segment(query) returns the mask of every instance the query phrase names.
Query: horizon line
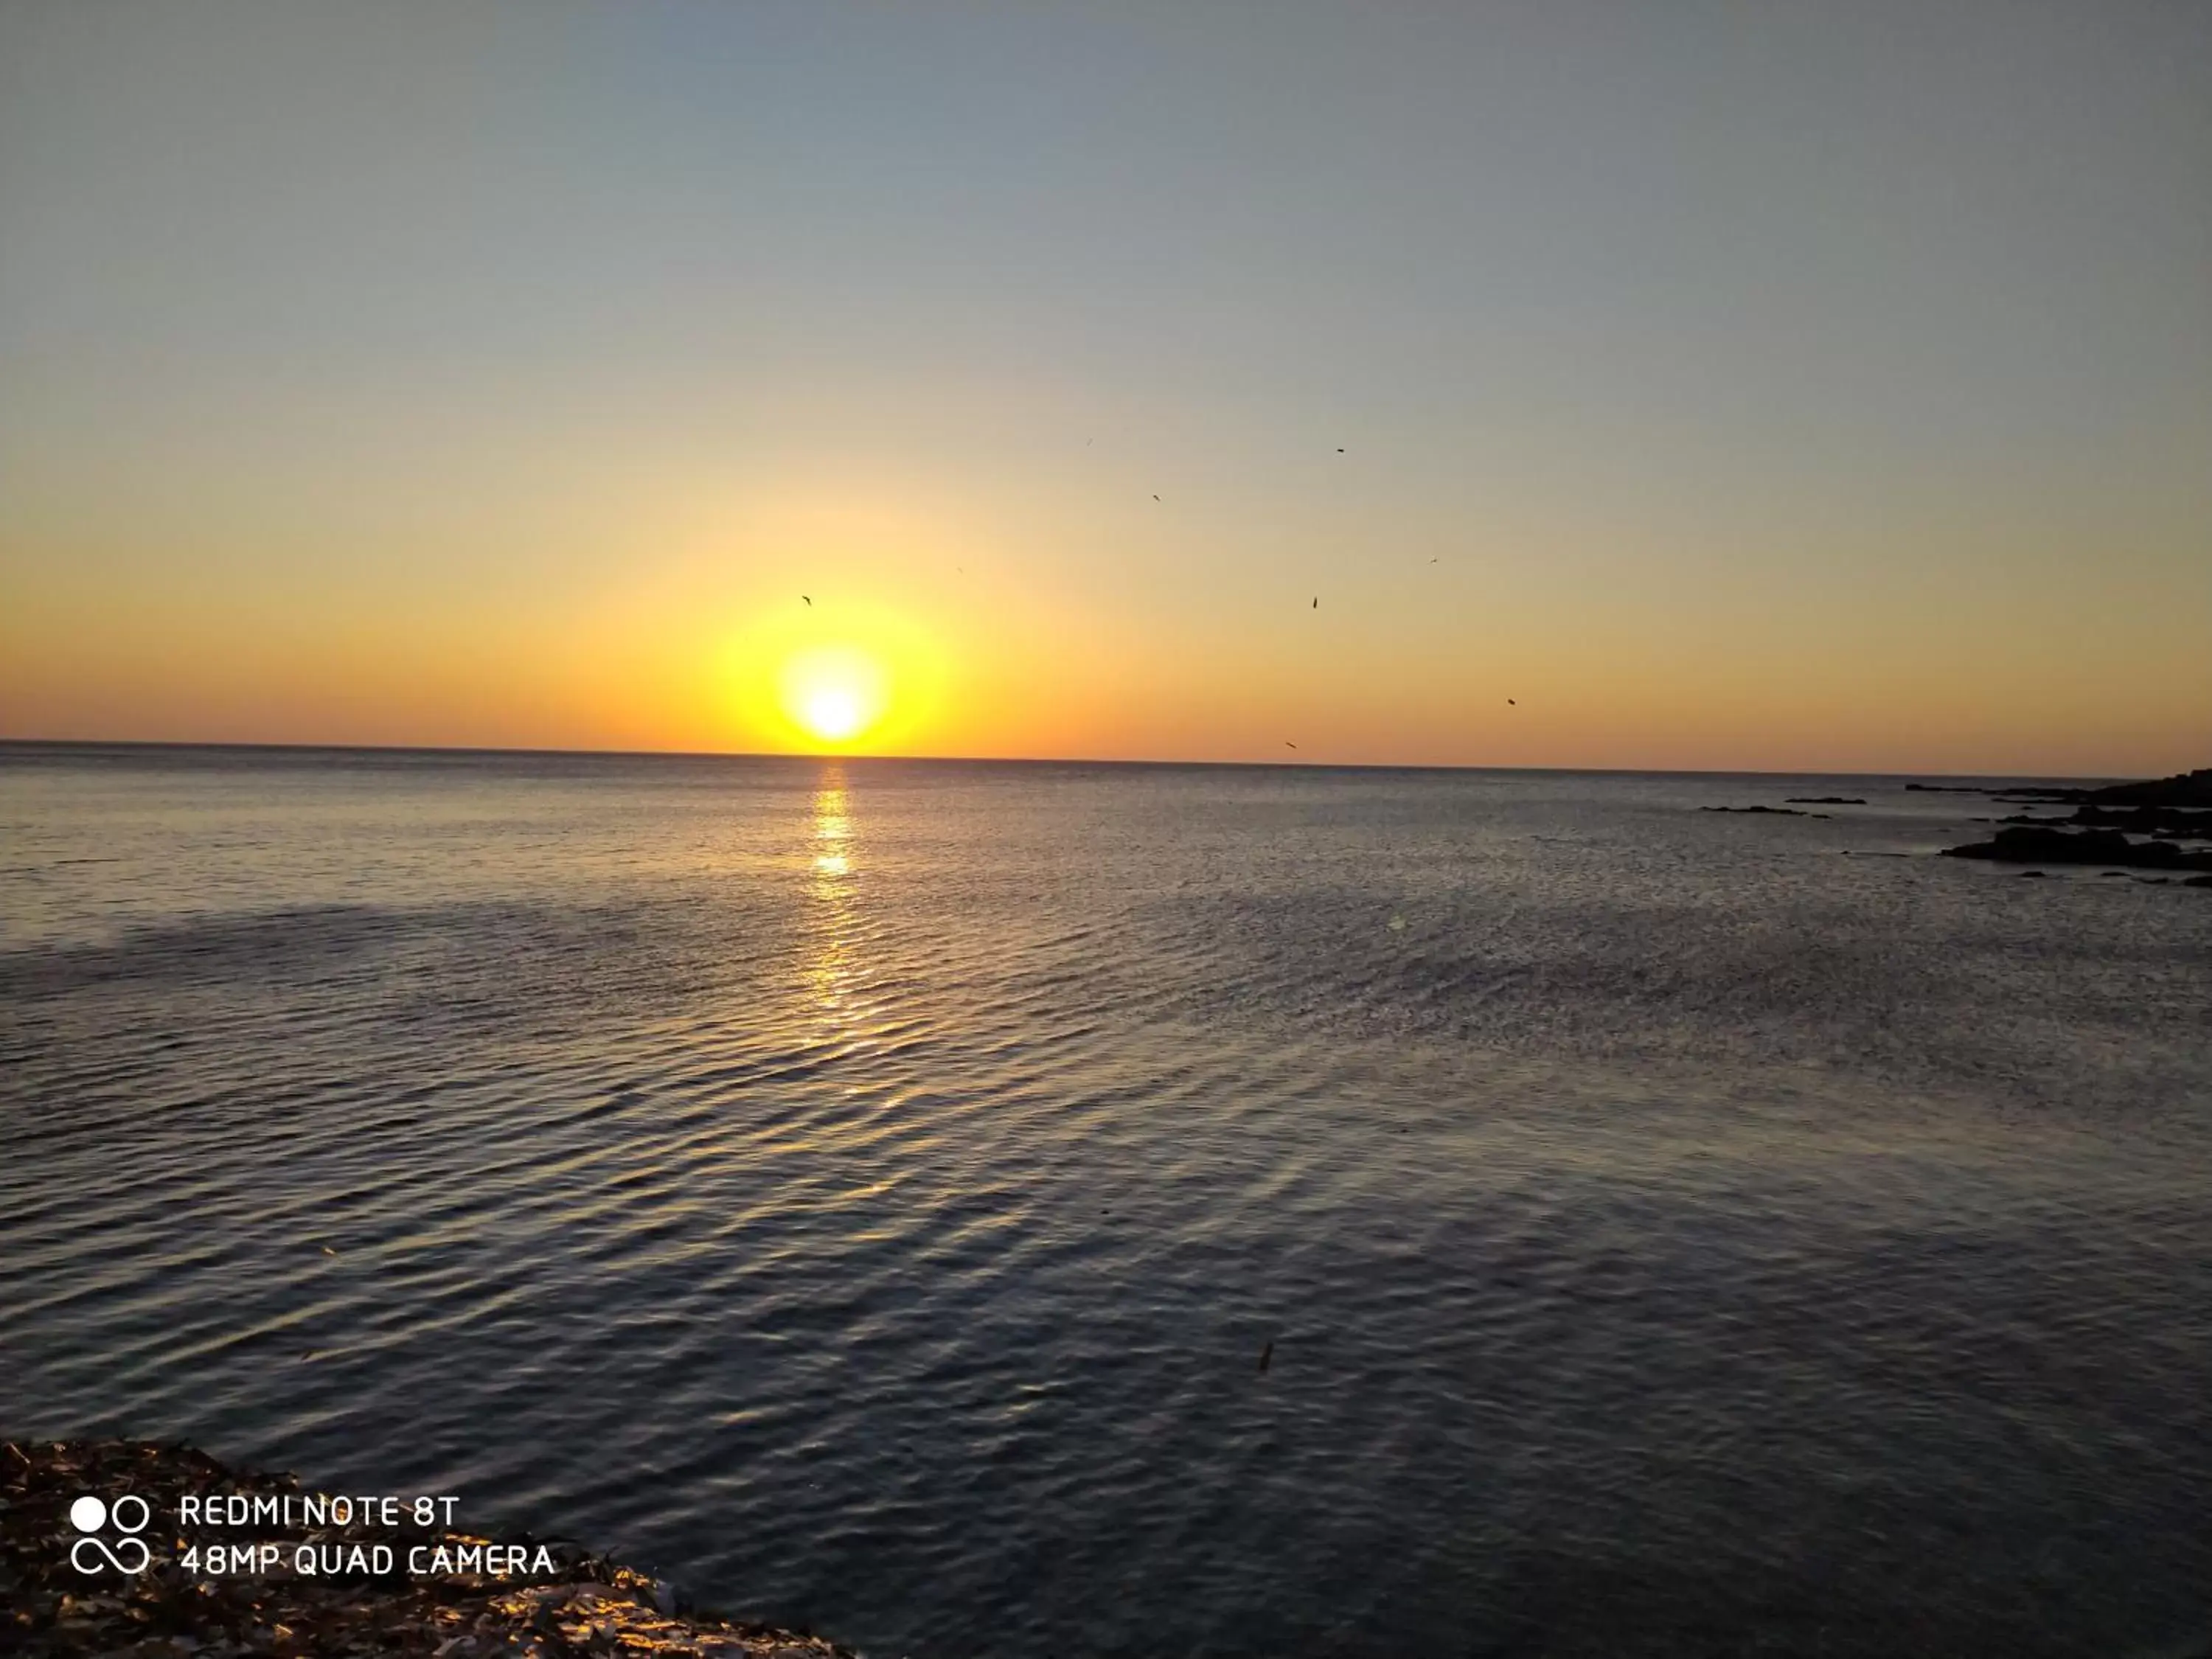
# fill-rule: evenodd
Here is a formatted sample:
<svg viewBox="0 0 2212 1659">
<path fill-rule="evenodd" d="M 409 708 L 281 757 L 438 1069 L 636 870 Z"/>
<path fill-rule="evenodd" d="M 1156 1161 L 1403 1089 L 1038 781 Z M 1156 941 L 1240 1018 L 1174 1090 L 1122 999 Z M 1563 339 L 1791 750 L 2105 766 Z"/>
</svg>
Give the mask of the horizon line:
<svg viewBox="0 0 2212 1659">
<path fill-rule="evenodd" d="M 707 761 L 860 762 L 1017 766 L 1112 766 L 1395 772 L 1489 772 L 1670 776 L 1740 776 L 1936 779 L 2057 779 L 2084 782 L 2133 781 L 2118 775 L 1881 771 L 1694 768 L 1577 767 L 1282 760 L 1200 760 L 1114 757 L 865 754 L 831 752 L 604 749 L 465 745 L 0 737 L 0 748 L 176 750 L 207 750 L 272 753 Z"/>
</svg>

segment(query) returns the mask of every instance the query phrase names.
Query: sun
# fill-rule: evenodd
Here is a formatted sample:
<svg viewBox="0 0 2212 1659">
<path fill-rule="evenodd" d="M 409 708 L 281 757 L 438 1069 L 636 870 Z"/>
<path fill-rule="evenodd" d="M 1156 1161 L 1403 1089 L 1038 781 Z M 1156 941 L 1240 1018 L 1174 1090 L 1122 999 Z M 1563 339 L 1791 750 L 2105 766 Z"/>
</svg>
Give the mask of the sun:
<svg viewBox="0 0 2212 1659">
<path fill-rule="evenodd" d="M 925 740 L 946 700 L 951 676 L 949 654 L 937 635 L 918 618 L 873 601 L 840 605 L 835 617 L 809 606 L 766 609 L 722 639 L 718 692 L 726 711 L 732 741 L 748 749 L 809 754 L 910 753 L 919 735 Z"/>
<path fill-rule="evenodd" d="M 842 745 L 860 738 L 879 721 L 890 704 L 890 677 L 878 659 L 863 649 L 850 646 L 823 646 L 800 652 L 787 661 L 781 677 L 781 701 L 785 713 L 804 733 L 823 744 Z"/>
<path fill-rule="evenodd" d="M 824 684 L 807 690 L 799 714 L 803 723 L 817 736 L 830 741 L 845 741 L 857 733 L 867 721 L 859 693 L 850 686 Z"/>
</svg>

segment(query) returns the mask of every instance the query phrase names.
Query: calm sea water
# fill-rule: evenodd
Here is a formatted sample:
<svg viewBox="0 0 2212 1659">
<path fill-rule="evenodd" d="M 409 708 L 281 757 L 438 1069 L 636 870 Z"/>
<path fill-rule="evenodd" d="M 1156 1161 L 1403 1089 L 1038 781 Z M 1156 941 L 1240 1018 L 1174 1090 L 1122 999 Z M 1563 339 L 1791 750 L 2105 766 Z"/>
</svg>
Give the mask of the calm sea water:
<svg viewBox="0 0 2212 1659">
<path fill-rule="evenodd" d="M 458 1492 L 465 1524 L 563 1533 L 659 1569 L 704 1601 L 816 1628 L 883 1655 L 2154 1654 L 2212 1638 L 2212 893 L 1933 859 L 1986 805 L 1886 780 L 36 749 L 0 751 L 0 1428 L 180 1437 L 333 1489 Z M 1824 820 L 1701 812 L 1813 793 L 1866 796 Z"/>
</svg>

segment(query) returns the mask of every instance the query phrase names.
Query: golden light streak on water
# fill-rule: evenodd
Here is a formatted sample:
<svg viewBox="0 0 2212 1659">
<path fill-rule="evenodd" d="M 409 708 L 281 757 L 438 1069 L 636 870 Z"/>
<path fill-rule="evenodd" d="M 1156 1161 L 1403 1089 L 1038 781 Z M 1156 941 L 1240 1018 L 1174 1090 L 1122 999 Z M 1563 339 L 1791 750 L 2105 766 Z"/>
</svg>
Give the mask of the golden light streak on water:
<svg viewBox="0 0 2212 1659">
<path fill-rule="evenodd" d="M 810 889 L 808 981 L 830 1036 L 841 1038 L 851 1036 L 851 1002 L 854 975 L 854 938 L 857 926 L 854 834 L 844 769 L 833 763 L 826 769 L 811 805 L 811 860 Z"/>
</svg>

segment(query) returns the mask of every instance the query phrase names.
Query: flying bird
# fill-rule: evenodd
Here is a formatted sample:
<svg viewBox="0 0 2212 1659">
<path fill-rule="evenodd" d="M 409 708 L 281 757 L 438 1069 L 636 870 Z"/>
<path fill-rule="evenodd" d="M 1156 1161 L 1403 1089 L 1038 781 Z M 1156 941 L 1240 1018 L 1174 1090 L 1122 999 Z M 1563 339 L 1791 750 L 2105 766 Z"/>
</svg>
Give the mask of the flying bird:
<svg viewBox="0 0 2212 1659">
<path fill-rule="evenodd" d="M 1271 1340 L 1264 1344 L 1259 1357 L 1257 1370 L 1259 1373 L 1264 1374 L 1268 1370 L 1272 1357 L 1273 1344 Z"/>
<path fill-rule="evenodd" d="M 1517 706 L 1516 700 L 1509 697 L 1506 701 L 1510 706 Z"/>
<path fill-rule="evenodd" d="M 1285 740 L 1286 747 L 1294 750 L 1298 747 L 1296 744 L 1288 740 Z"/>
<path fill-rule="evenodd" d="M 1152 495 L 1152 499 L 1158 501 L 1162 498 L 1156 493 Z"/>
<path fill-rule="evenodd" d="M 1316 595 L 1313 599 L 1311 608 L 1317 609 L 1318 605 L 1318 599 Z"/>
<path fill-rule="evenodd" d="M 1335 453 L 1346 453 L 1344 447 L 1338 447 Z"/>
<path fill-rule="evenodd" d="M 811 597 L 802 594 L 802 599 L 805 604 L 811 609 Z"/>
</svg>

